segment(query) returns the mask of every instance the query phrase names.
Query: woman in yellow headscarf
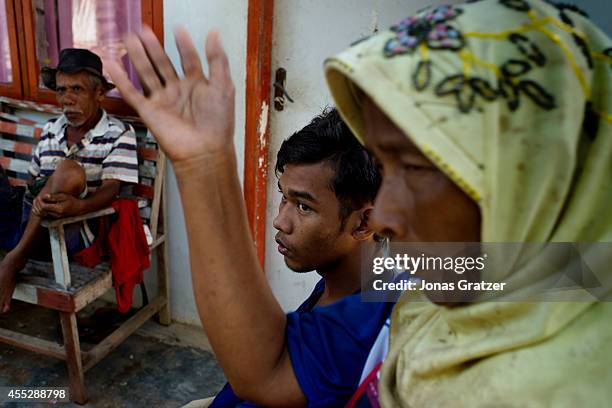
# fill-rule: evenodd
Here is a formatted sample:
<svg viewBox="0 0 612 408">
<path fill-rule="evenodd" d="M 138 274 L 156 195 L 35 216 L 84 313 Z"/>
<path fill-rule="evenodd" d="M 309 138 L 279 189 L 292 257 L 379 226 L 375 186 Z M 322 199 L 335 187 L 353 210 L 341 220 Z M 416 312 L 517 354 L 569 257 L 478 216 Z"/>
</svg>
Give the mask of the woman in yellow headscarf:
<svg viewBox="0 0 612 408">
<path fill-rule="evenodd" d="M 373 220 L 379 231 L 397 241 L 417 242 L 462 241 L 537 243 L 575 242 L 612 243 L 612 41 L 577 10 L 536 0 L 486 0 L 458 6 L 426 9 L 325 62 L 327 80 L 340 112 L 358 137 L 381 159 L 385 179 L 376 201 Z M 612 291 L 612 251 L 603 244 L 584 260 L 599 272 L 597 293 L 576 287 L 571 293 L 572 302 L 546 302 L 534 295 L 530 301 L 485 301 L 480 298 L 469 304 L 444 305 L 410 301 L 407 293 L 395 307 L 391 323 L 390 351 L 383 366 L 379 393 L 382 406 L 609 406 L 612 402 L 612 304 L 608 302 Z M 513 292 L 541 288 L 560 266 L 555 251 L 514 258 L 507 268 L 484 271 L 483 280 L 506 283 Z"/>
</svg>

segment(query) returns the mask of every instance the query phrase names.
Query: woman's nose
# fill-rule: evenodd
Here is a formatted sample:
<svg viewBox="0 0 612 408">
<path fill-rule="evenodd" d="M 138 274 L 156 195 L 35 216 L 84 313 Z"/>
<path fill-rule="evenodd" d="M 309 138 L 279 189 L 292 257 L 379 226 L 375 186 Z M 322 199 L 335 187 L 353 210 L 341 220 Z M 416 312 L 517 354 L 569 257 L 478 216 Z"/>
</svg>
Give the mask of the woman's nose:
<svg viewBox="0 0 612 408">
<path fill-rule="evenodd" d="M 406 208 L 410 201 L 410 197 L 401 198 L 406 193 L 405 189 L 399 187 L 392 181 L 384 181 L 376 197 L 371 222 L 372 227 L 378 234 L 393 240 L 401 240 L 406 237 L 409 226 L 406 214 Z"/>
</svg>

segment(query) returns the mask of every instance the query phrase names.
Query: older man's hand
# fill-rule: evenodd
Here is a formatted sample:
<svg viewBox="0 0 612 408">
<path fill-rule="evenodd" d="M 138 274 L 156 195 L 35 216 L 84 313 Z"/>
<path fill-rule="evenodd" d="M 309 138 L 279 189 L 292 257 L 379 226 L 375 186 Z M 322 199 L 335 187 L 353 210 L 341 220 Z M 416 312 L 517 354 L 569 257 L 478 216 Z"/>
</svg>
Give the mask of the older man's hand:
<svg viewBox="0 0 612 408">
<path fill-rule="evenodd" d="M 180 78 L 152 31 L 146 26 L 138 37 L 132 36 L 127 39 L 126 44 L 129 56 L 148 95 L 146 96 L 136 90 L 121 67 L 116 63 L 110 63 L 108 67 L 110 75 L 125 99 L 137 112 L 158 140 L 163 150 L 176 166 L 180 162 L 209 157 L 216 154 L 234 155 L 233 135 L 234 125 L 234 88 L 231 77 L 227 57 L 221 45 L 218 32 L 209 33 L 206 43 L 206 55 L 209 68 L 209 77 L 204 74 L 201 62 L 189 34 L 183 28 L 176 31 L 176 43 L 180 54 L 184 77 Z"/>
<path fill-rule="evenodd" d="M 33 203 L 32 212 L 36 215 L 42 218 L 50 218 L 54 219 L 72 216 L 80 214 L 81 210 L 81 200 L 71 195 L 62 193 L 58 193 L 54 194 L 50 194 L 40 195 L 36 197 Z"/>
</svg>

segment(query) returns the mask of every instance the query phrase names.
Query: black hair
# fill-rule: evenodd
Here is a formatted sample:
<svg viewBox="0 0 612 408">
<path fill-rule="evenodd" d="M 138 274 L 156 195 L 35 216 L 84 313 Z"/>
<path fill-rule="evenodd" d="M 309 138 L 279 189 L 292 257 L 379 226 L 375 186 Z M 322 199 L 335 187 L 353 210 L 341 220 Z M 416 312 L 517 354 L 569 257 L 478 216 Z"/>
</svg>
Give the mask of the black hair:
<svg viewBox="0 0 612 408">
<path fill-rule="evenodd" d="M 340 203 L 340 219 L 344 229 L 344 223 L 350 214 L 369 203 L 373 203 L 381 183 L 381 174 L 373 156 L 361 145 L 344 122 L 335 108 L 327 108 L 302 129 L 296 132 L 283 142 L 277 155 L 275 170 L 277 177 L 283 173 L 286 165 L 298 165 L 313 164 L 328 161 L 335 173 L 330 183 L 330 189 L 334 192 Z"/>
</svg>

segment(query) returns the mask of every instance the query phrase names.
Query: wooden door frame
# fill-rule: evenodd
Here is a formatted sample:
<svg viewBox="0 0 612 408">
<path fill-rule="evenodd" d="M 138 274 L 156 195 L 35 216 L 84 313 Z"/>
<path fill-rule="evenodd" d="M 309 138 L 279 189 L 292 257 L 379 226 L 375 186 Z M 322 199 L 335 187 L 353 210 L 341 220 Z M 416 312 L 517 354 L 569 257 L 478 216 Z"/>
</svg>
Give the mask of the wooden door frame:
<svg viewBox="0 0 612 408">
<path fill-rule="evenodd" d="M 262 267 L 265 267 L 266 210 L 267 196 L 268 160 L 269 135 L 270 131 L 271 71 L 272 35 L 274 0 L 248 0 L 246 79 L 245 151 L 244 158 L 244 195 L 246 203 L 248 218 L 259 261 Z"/>
<path fill-rule="evenodd" d="M 19 42 L 17 33 L 22 31 L 22 28 L 17 19 L 18 10 L 20 6 L 19 3 L 15 4 L 13 0 L 6 0 L 5 5 L 6 10 L 5 10 L 8 35 L 12 75 L 12 79 L 11 83 L 0 83 L 0 95 L 7 96 L 13 98 L 21 98 L 23 94 L 21 75 L 21 69 L 19 53 Z"/>
</svg>

